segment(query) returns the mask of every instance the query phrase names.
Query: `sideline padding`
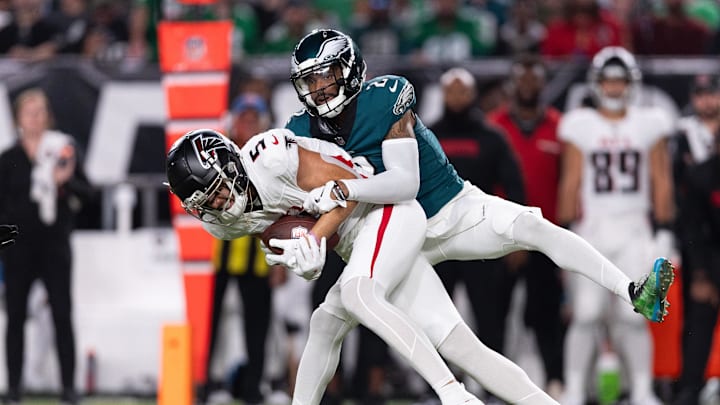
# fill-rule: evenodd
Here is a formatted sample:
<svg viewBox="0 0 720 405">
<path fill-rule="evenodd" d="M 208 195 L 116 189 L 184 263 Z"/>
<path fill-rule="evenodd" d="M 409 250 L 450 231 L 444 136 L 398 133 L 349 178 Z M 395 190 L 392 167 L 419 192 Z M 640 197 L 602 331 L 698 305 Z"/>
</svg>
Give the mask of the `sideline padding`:
<svg viewBox="0 0 720 405">
<path fill-rule="evenodd" d="M 173 72 L 225 71 L 229 70 L 231 61 L 231 41 L 233 25 L 231 21 L 161 21 L 158 25 L 159 62 L 161 71 L 166 73 Z M 206 3 L 212 3 L 216 0 L 186 0 L 181 2 L 201 4 Z"/>
<path fill-rule="evenodd" d="M 193 401 L 191 366 L 191 333 L 189 324 L 167 324 L 162 327 L 161 358 L 161 366 L 157 399 L 158 405 L 191 405 Z"/>
<path fill-rule="evenodd" d="M 164 75 L 162 81 L 165 92 L 167 108 L 167 119 L 196 119 L 200 118 L 219 119 L 227 112 L 229 78 L 229 74 L 225 72 L 210 72 L 208 73 L 177 73 Z"/>
</svg>

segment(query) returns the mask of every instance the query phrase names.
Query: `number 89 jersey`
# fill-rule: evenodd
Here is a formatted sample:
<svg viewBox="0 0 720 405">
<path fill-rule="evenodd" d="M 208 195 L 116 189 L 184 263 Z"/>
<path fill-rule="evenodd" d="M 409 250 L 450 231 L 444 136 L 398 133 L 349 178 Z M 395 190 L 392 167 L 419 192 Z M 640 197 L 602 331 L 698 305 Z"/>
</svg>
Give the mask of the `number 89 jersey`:
<svg viewBox="0 0 720 405">
<path fill-rule="evenodd" d="M 630 107 L 623 119 L 611 121 L 603 117 L 595 109 L 581 108 L 566 113 L 559 125 L 559 139 L 572 144 L 582 152 L 584 160 L 581 193 L 582 213 L 584 217 L 594 217 L 634 212 L 642 214 L 650 212 L 651 206 L 649 154 L 654 145 L 664 137 L 669 135 L 672 129 L 671 120 L 665 112 L 657 108 L 637 107 Z"/>
</svg>

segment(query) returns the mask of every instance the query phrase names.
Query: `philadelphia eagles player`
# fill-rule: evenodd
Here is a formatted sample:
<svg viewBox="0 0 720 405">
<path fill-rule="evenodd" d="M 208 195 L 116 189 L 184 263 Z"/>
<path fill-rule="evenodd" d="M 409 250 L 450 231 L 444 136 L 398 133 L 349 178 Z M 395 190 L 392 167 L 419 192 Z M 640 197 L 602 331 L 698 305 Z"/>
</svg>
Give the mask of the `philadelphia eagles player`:
<svg viewBox="0 0 720 405">
<path fill-rule="evenodd" d="M 337 182 L 347 200 L 390 203 L 416 197 L 429 219 L 423 253 L 432 264 L 447 260 L 466 260 L 496 258 L 517 250 L 536 250 L 542 252 L 562 268 L 582 274 L 614 293 L 651 321 L 661 322 L 667 312 L 667 292 L 674 276 L 672 264 L 664 258 L 657 259 L 648 273 L 635 283 L 581 237 L 544 219 L 538 208 L 522 206 L 488 194 L 459 177 L 442 150 L 435 136 L 411 110 L 416 101 L 413 86 L 402 76 L 386 75 L 365 81 L 366 66 L 358 48 L 349 36 L 335 30 L 314 30 L 298 43 L 293 53 L 291 79 L 305 109 L 292 116 L 285 126 L 297 135 L 329 140 L 344 148 L 355 158 L 372 166 L 376 175 L 365 179 L 342 180 Z M 328 184 L 311 191 L 304 204 L 306 210 L 319 213 L 326 212 L 339 204 L 328 191 L 332 185 Z M 441 347 L 472 347 L 471 332 L 459 326 L 442 340 Z M 470 374 L 477 379 L 492 378 L 493 368 L 468 364 L 459 366 L 475 370 Z M 494 385 L 488 387 L 505 400 L 513 396 L 516 386 L 509 385 L 508 391 L 501 391 Z"/>
<path fill-rule="evenodd" d="M 360 322 L 376 333 L 408 360 L 436 391 L 444 405 L 474 405 L 480 403 L 455 380 L 435 348 L 441 347 L 443 356 L 456 363 L 467 362 L 466 357 L 492 370 L 495 377 L 482 382 L 490 384 L 504 384 L 502 391 L 514 390 L 511 401 L 518 404 L 553 405 L 558 404 L 539 389 L 517 365 L 484 346 L 475 338 L 471 347 L 450 347 L 440 344 L 453 328 L 467 328 L 437 275 L 419 252 L 424 240 L 425 217 L 417 201 L 411 200 L 394 204 L 378 204 L 346 202 L 344 206 L 321 216 L 308 236 L 286 241 L 270 240 L 271 246 L 283 248 L 282 256 L 293 259 L 288 268 L 308 280 L 316 279 L 324 263 L 326 246 L 325 237 L 337 232 L 341 238 L 336 250 L 348 263 L 339 280 L 328 293 L 322 305 L 313 312 L 310 323 L 311 335 L 302 356 L 300 369 L 310 370 L 296 380 L 293 404 L 317 405 L 338 362 L 341 343 L 346 334 Z M 217 238 L 228 239 L 260 233 L 282 215 L 294 212 L 302 205 L 308 190 L 334 179 L 358 177 L 361 173 L 353 168 L 349 155 L 333 144 L 309 138 L 297 138 L 287 129 L 276 129 L 254 136 L 240 150 L 222 135 L 212 130 L 190 131 L 168 151 L 167 174 L 170 188 L 181 200 L 187 212 L 204 222 L 203 227 Z"/>
</svg>

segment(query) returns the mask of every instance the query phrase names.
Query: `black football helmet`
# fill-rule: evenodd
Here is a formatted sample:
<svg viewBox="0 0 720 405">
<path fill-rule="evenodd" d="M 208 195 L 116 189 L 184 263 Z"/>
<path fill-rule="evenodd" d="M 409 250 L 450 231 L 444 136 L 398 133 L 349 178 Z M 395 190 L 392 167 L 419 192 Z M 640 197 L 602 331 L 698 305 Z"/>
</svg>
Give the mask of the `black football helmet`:
<svg viewBox="0 0 720 405">
<path fill-rule="evenodd" d="M 366 64 L 355 42 L 347 35 L 339 31 L 330 29 L 319 29 L 313 31 L 306 36 L 296 45 L 291 58 L 291 79 L 299 98 L 310 114 L 330 118 L 337 116 L 359 93 L 365 80 Z M 334 78 L 339 90 L 338 95 L 327 102 L 316 105 L 312 98 L 312 94 L 305 79 L 312 74 L 327 75 L 334 64 L 341 68 L 341 76 Z"/>
<path fill-rule="evenodd" d="M 205 222 L 227 225 L 235 223 L 251 204 L 248 192 L 250 183 L 241 162 L 239 148 L 228 138 L 216 131 L 209 129 L 199 129 L 188 132 L 175 142 L 168 153 L 166 163 L 166 173 L 170 189 L 181 200 L 183 208 L 191 215 Z M 214 196 L 223 186 L 229 188 L 230 196 L 223 207 L 213 208 L 209 204 Z"/>
<path fill-rule="evenodd" d="M 594 56 L 592 63 L 588 72 L 588 82 L 590 86 L 592 94 L 599 106 L 611 110 L 621 110 L 627 107 L 633 94 L 639 86 L 642 78 L 642 75 L 635 58 L 632 54 L 623 47 L 615 46 L 610 46 L 604 48 Z M 625 79 L 628 84 L 627 89 L 621 97 L 609 97 L 603 93 L 600 87 L 600 82 L 606 78 Z"/>
</svg>

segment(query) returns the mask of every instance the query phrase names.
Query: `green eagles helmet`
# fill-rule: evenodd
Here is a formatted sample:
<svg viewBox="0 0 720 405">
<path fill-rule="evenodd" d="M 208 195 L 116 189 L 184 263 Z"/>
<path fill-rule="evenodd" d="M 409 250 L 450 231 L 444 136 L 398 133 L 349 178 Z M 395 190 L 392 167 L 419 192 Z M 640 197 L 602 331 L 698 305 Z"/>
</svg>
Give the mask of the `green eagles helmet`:
<svg viewBox="0 0 720 405">
<path fill-rule="evenodd" d="M 333 29 L 319 29 L 311 32 L 298 43 L 293 52 L 291 63 L 291 79 L 299 98 L 310 114 L 330 118 L 337 116 L 359 93 L 365 80 L 366 66 L 359 49 L 352 39 L 347 35 Z M 312 93 L 306 79 L 311 75 L 326 75 L 332 72 L 331 68 L 336 65 L 340 68 L 341 76 L 334 78 L 339 90 L 338 95 L 327 101 L 317 105 L 312 97 Z"/>
</svg>

